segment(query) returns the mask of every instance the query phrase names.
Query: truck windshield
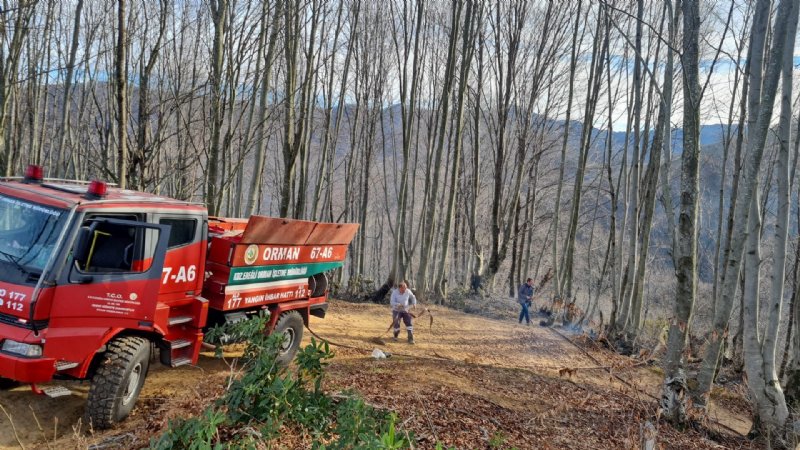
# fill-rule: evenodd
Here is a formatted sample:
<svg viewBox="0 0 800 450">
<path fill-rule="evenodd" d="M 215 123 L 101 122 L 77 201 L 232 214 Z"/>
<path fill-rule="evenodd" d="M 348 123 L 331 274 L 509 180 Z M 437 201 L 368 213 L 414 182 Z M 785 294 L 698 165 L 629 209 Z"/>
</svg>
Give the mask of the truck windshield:
<svg viewBox="0 0 800 450">
<path fill-rule="evenodd" d="M 21 284 L 35 282 L 41 274 L 55 250 L 55 246 L 67 216 L 66 211 L 0 194 L 0 267 L 0 279 L 4 281 Z"/>
</svg>

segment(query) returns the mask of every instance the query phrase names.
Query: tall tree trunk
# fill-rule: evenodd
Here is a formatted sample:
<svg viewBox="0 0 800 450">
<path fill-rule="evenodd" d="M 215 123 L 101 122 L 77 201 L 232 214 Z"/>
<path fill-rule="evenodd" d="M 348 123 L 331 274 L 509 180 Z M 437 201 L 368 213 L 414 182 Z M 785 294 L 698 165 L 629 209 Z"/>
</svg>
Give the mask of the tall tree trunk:
<svg viewBox="0 0 800 450">
<path fill-rule="evenodd" d="M 775 164 L 775 177 L 777 181 L 777 215 L 774 226 L 775 230 L 773 264 L 771 276 L 771 294 L 768 306 L 769 315 L 767 331 L 764 336 L 764 371 L 767 376 L 774 376 L 777 383 L 777 372 L 775 367 L 776 353 L 778 342 L 778 326 L 781 320 L 786 276 L 787 247 L 789 226 L 789 217 L 791 208 L 789 163 L 790 157 L 792 109 L 794 40 L 797 33 L 798 4 L 795 0 L 792 4 L 791 18 L 787 28 L 787 42 L 784 48 L 781 81 L 781 104 L 778 134 L 779 142 L 778 157 Z"/>
<path fill-rule="evenodd" d="M 14 116 L 13 111 L 14 106 L 12 101 L 17 83 L 17 73 L 25 40 L 30 32 L 30 23 L 35 11 L 35 1 L 24 4 L 20 2 L 13 15 L 13 22 L 12 35 L 8 37 L 7 17 L 3 17 L 0 21 L 0 38 L 9 42 L 0 46 L 0 174 L 10 176 L 14 169 L 13 148 L 9 145 L 10 139 L 8 132 Z"/>
<path fill-rule="evenodd" d="M 609 33 L 607 20 L 598 20 L 597 29 L 593 46 L 590 71 L 588 81 L 589 88 L 587 93 L 580 144 L 577 169 L 573 188 L 572 205 L 565 249 L 564 263 L 562 269 L 564 274 L 563 283 L 564 287 L 563 294 L 567 299 L 571 299 L 573 294 L 575 246 L 579 224 L 579 216 L 583 191 L 583 186 L 589 150 L 591 145 L 591 129 L 603 79 L 603 70 L 609 48 Z"/>
<path fill-rule="evenodd" d="M 348 77 L 350 62 L 356 40 L 352 37 L 348 42 L 343 69 L 341 75 L 341 87 L 338 98 L 337 107 L 337 120 L 335 129 L 331 128 L 334 104 L 335 58 L 331 58 L 328 77 L 324 95 L 325 99 L 325 116 L 323 128 L 323 141 L 320 153 L 320 161 L 312 204 L 311 220 L 321 220 L 321 216 L 324 215 L 324 203 L 320 209 L 320 202 L 322 198 L 323 187 L 327 188 L 326 196 L 330 194 L 332 180 L 328 177 L 330 162 L 335 155 L 335 144 L 343 109 L 344 86 Z M 338 48 L 340 35 L 343 27 L 343 21 L 344 1 L 338 5 L 337 20 L 333 40 L 333 48 Z M 355 29 L 358 25 L 358 19 L 361 6 L 360 0 L 352 5 L 352 17 L 350 25 Z"/>
<path fill-rule="evenodd" d="M 776 12 L 776 17 L 767 69 L 763 72 L 762 65 L 770 5 L 768 0 L 760 0 L 757 7 L 756 18 L 751 36 L 751 56 L 753 63 L 751 69 L 751 105 L 749 109 L 747 149 L 741 177 L 738 205 L 735 215 L 734 228 L 731 236 L 730 249 L 725 266 L 724 281 L 721 286 L 721 296 L 716 308 L 712 332 L 709 338 L 701 370 L 698 376 L 697 400 L 701 407 L 705 405 L 713 382 L 728 321 L 735 297 L 742 256 L 749 230 L 749 214 L 756 190 L 767 134 L 771 120 L 777 88 L 781 75 L 784 49 L 787 44 L 787 32 L 790 20 L 796 20 L 797 13 L 793 11 L 793 0 L 781 0 Z M 758 17 L 759 13 L 767 17 L 761 22 Z M 748 320 L 754 319 L 745 317 L 745 328 Z M 790 42 L 794 42 L 793 35 Z"/>
<path fill-rule="evenodd" d="M 293 1 L 288 0 L 284 9 L 284 45 L 285 71 L 286 69 L 284 88 L 284 112 L 283 166 L 282 183 L 280 198 L 279 215 L 284 218 L 289 216 L 295 177 L 297 154 L 296 137 L 295 100 L 297 86 L 298 54 L 300 34 L 299 15 L 300 4 L 298 0 Z"/>
<path fill-rule="evenodd" d="M 561 157 L 559 167 L 559 174 L 554 207 L 553 220 L 552 258 L 553 276 L 552 283 L 555 289 L 555 297 L 561 297 L 561 281 L 562 277 L 559 268 L 558 245 L 560 234 L 559 224 L 561 209 L 561 202 L 564 180 L 564 174 L 566 163 L 566 157 L 571 125 L 571 118 L 574 89 L 575 76 L 579 46 L 578 40 L 579 30 L 582 23 L 581 19 L 582 7 L 582 0 L 578 0 L 573 31 L 573 39 L 572 39 L 567 102 L 566 113 L 561 148 Z M 581 32 L 581 45 L 583 35 Z M 611 136 L 608 137 L 610 142 Z"/>
<path fill-rule="evenodd" d="M 759 201 L 758 182 L 756 181 L 755 191 L 750 211 L 748 233 L 744 261 L 745 270 L 743 272 L 745 280 L 742 296 L 744 325 L 743 336 L 744 358 L 747 384 L 755 405 L 755 414 L 758 420 L 754 426 L 770 435 L 782 429 L 788 417 L 788 410 L 782 390 L 772 364 L 772 374 L 765 372 L 769 364 L 762 352 L 769 350 L 763 347 L 759 335 L 759 298 L 761 257 L 760 242 L 761 219 Z M 771 330 L 778 327 L 778 323 L 767 325 L 767 335 L 771 334 Z M 774 364 L 774 345 L 772 355 Z"/>
<path fill-rule="evenodd" d="M 617 313 L 619 307 L 618 284 L 619 277 L 616 276 L 615 271 L 617 267 L 616 233 L 617 229 L 618 199 L 618 189 L 621 184 L 621 174 L 624 170 L 624 163 L 621 169 L 618 183 L 615 186 L 613 174 L 613 108 L 608 108 L 608 121 L 609 125 L 606 134 L 606 152 L 604 163 L 609 191 L 610 209 L 611 207 L 609 230 L 608 251 L 607 257 L 611 267 L 611 297 L 612 304 L 609 319 L 609 324 L 615 324 Z M 613 104 L 613 95 L 611 69 L 610 58 L 610 54 L 606 54 L 606 63 L 607 91 L 609 105 Z M 623 162 L 625 157 L 623 154 Z"/>
<path fill-rule="evenodd" d="M 56 149 L 57 159 L 57 170 L 62 170 L 60 161 L 65 157 L 67 140 L 70 135 L 70 120 L 71 105 L 72 85 L 75 69 L 75 64 L 79 43 L 81 24 L 81 19 L 84 0 L 78 0 L 75 7 L 75 14 L 70 45 L 70 49 L 66 67 L 66 73 L 64 82 L 59 137 L 59 143 Z M 68 173 L 64 171 L 61 176 L 69 177 Z M 75 152 L 75 149 L 71 148 L 69 152 Z"/>
<path fill-rule="evenodd" d="M 785 388 L 788 403 L 795 409 L 800 403 L 800 333 L 797 329 L 800 325 L 800 236 L 795 243 L 795 252 L 794 273 L 792 285 L 793 291 L 791 301 L 791 308 L 789 312 L 791 315 L 791 321 L 794 325 L 794 332 L 791 330 L 787 331 L 787 340 L 791 339 L 791 343 L 787 342 L 787 346 L 791 346 L 790 360 L 787 366 Z M 800 220 L 800 209 L 797 209 L 797 219 Z"/>
<path fill-rule="evenodd" d="M 257 119 L 256 144 L 256 152 L 254 158 L 253 176 L 245 210 L 248 215 L 257 214 L 260 209 L 264 167 L 265 166 L 267 137 L 266 132 L 267 122 L 266 124 L 272 70 L 275 57 L 275 50 L 280 28 L 280 19 L 284 2 L 280 0 L 275 0 L 266 52 L 263 63 Z M 263 1 L 262 26 L 266 27 L 269 2 Z M 259 48 L 259 59 L 263 54 L 263 41 Z"/>
<path fill-rule="evenodd" d="M 701 92 L 699 82 L 699 0 L 682 0 L 683 22 L 683 39 L 681 60 L 684 74 L 683 100 L 683 149 L 681 169 L 681 189 L 678 231 L 674 248 L 674 257 L 677 281 L 674 310 L 668 333 L 665 377 L 660 405 L 666 418 L 676 424 L 683 424 L 686 420 L 686 411 L 688 396 L 687 383 L 683 357 L 691 322 L 697 290 L 697 226 L 699 202 L 699 112 Z M 675 28 L 675 23 L 671 23 L 671 33 Z"/>
<path fill-rule="evenodd" d="M 465 16 L 460 68 L 459 73 L 455 125 L 456 129 L 453 137 L 454 145 L 450 178 L 450 188 L 445 215 L 445 221 L 442 233 L 442 258 L 436 278 L 435 286 L 440 297 L 447 298 L 446 278 L 445 274 L 449 264 L 449 256 L 450 232 L 455 212 L 455 201 L 460 181 L 462 152 L 463 144 L 464 113 L 467 87 L 470 69 L 475 47 L 476 25 L 482 23 L 482 7 L 471 0 L 467 0 Z"/>
<path fill-rule="evenodd" d="M 489 261 L 482 275 L 489 287 L 493 286 L 494 277 L 497 273 L 505 256 L 501 248 L 509 238 L 508 234 L 503 235 L 504 230 L 507 226 L 502 208 L 504 201 L 504 176 L 506 165 L 507 138 L 506 131 L 511 113 L 510 108 L 513 91 L 513 84 L 515 73 L 517 69 L 517 58 L 519 54 L 521 34 L 527 7 L 523 2 L 515 2 L 510 7 L 509 18 L 504 20 L 501 13 L 502 4 L 498 3 L 495 8 L 495 20 L 497 28 L 506 22 L 510 28 L 504 32 L 508 34 L 508 42 L 503 42 L 501 37 L 504 33 L 500 30 L 495 29 L 495 54 L 499 71 L 497 78 L 497 111 L 498 117 L 495 132 L 494 173 L 491 208 L 491 243 Z M 501 44 L 506 44 L 507 48 L 501 49 Z"/>
<path fill-rule="evenodd" d="M 209 146 L 207 166 L 207 176 L 205 194 L 205 201 L 210 215 L 218 215 L 220 206 L 218 198 L 218 172 L 222 127 L 224 119 L 224 109 L 222 97 L 222 76 L 225 48 L 224 42 L 227 31 L 228 0 L 211 0 L 211 13 L 214 29 L 213 45 L 211 56 L 211 76 L 209 82 L 211 93 L 211 140 Z"/>
<path fill-rule="evenodd" d="M 635 339 L 642 325 L 642 311 L 645 303 L 644 288 L 652 226 L 654 218 L 656 195 L 661 168 L 661 159 L 665 149 L 669 151 L 669 145 L 664 143 L 669 141 L 669 126 L 672 113 L 673 69 L 673 56 L 667 47 L 667 60 L 664 72 L 664 85 L 659 96 L 659 110 L 654 137 L 650 150 L 648 165 L 643 178 L 644 190 L 644 195 L 641 202 L 641 215 L 639 235 L 641 242 L 641 252 L 634 277 L 631 298 L 631 313 L 625 329 L 627 335 Z M 671 16 L 671 7 L 665 3 L 663 18 L 671 24 L 673 20 L 678 21 Z M 659 66 L 658 49 L 656 55 L 654 66 Z M 670 43 L 674 43 L 674 34 L 669 33 Z M 656 84 L 656 79 L 650 81 Z M 644 129 L 649 130 L 647 124 Z"/>
<path fill-rule="evenodd" d="M 118 0 L 117 21 L 117 37 L 115 67 L 116 95 L 117 119 L 118 158 L 117 163 L 117 181 L 120 188 L 124 190 L 127 186 L 128 169 L 127 128 L 128 124 L 127 116 L 128 112 L 127 85 L 127 63 L 126 50 L 127 46 L 126 23 L 127 18 L 126 13 L 126 0 Z"/>
<path fill-rule="evenodd" d="M 434 152 L 434 161 L 432 165 L 433 172 L 431 181 L 429 201 L 424 210 L 426 227 L 422 228 L 422 243 L 419 273 L 419 281 L 422 286 L 422 290 L 426 292 L 430 291 L 429 281 L 430 277 L 428 273 L 429 265 L 433 265 L 433 240 L 436 228 L 435 223 L 437 209 L 435 205 L 437 201 L 446 132 L 450 121 L 450 102 L 452 89 L 455 78 L 455 68 L 457 56 L 458 40 L 461 27 L 461 18 L 463 6 L 463 0 L 457 0 L 452 3 L 450 32 L 446 66 L 444 76 L 444 83 L 441 93 L 441 105 L 438 115 L 438 125 L 436 131 L 437 140 Z"/>
<path fill-rule="evenodd" d="M 759 297 L 761 254 L 760 250 L 761 222 L 758 179 L 754 180 L 754 194 L 751 205 L 745 262 L 745 288 L 743 293 L 744 315 L 743 343 L 748 387 L 755 404 L 761 430 L 774 442 L 781 442 L 786 431 L 793 433 L 787 426 L 789 412 L 776 369 L 777 338 L 783 301 L 783 287 L 785 276 L 786 244 L 788 235 L 789 195 L 788 151 L 790 135 L 793 54 L 798 18 L 798 2 L 792 1 L 783 12 L 789 16 L 781 20 L 787 25 L 783 35 L 776 30 L 774 38 L 784 40 L 783 44 L 774 42 L 766 76 L 781 74 L 782 82 L 781 114 L 779 126 L 779 153 L 776 165 L 778 183 L 778 197 L 771 298 L 768 307 L 769 315 L 762 339 L 759 332 L 759 313 L 761 309 Z M 771 86 L 765 85 L 764 96 L 775 95 L 768 90 Z M 763 104 L 760 108 L 772 108 Z"/>
<path fill-rule="evenodd" d="M 325 167 L 324 183 L 326 187 L 325 199 L 322 210 L 325 210 L 325 204 L 328 208 L 329 220 L 333 221 L 333 216 L 332 212 L 333 202 L 334 164 L 335 159 L 340 127 L 344 116 L 345 106 L 345 98 L 348 76 L 354 51 L 352 50 L 356 39 L 350 39 L 344 63 L 339 90 L 335 122 L 335 126 L 332 132 L 330 130 L 329 118 L 326 118 L 325 133 L 325 138 L 323 155 L 327 155 L 327 160 Z M 352 27 L 356 27 L 360 19 L 361 2 L 357 1 L 353 6 L 352 17 Z M 332 85 L 329 90 L 332 92 Z"/>
<path fill-rule="evenodd" d="M 137 118 L 137 148 L 133 159 L 134 163 L 128 170 L 128 178 L 134 180 L 137 189 L 141 191 L 145 190 L 149 180 L 148 173 L 150 154 L 154 149 L 148 147 L 155 147 L 156 143 L 150 142 L 150 127 L 150 80 L 161 49 L 161 43 L 164 37 L 166 29 L 166 24 L 169 2 L 165 0 L 159 0 L 159 9 L 158 34 L 147 59 L 143 64 L 140 74 L 138 111 Z"/>
<path fill-rule="evenodd" d="M 293 154 L 295 163 L 300 160 L 300 173 L 297 181 L 294 210 L 292 216 L 297 219 L 302 219 L 306 216 L 307 182 L 310 140 L 310 126 L 313 119 L 314 107 L 316 100 L 315 84 L 314 80 L 318 65 L 315 61 L 314 51 L 321 15 L 321 0 L 311 0 L 311 10 L 307 12 L 311 16 L 310 25 L 307 37 L 308 42 L 304 53 L 305 65 L 305 71 L 302 83 L 299 114 L 297 118 L 297 129 L 295 133 Z M 293 20 L 298 21 L 295 39 L 299 39 L 303 36 L 300 34 L 299 21 L 302 8 L 299 4 Z M 287 174 L 293 175 L 294 171 L 287 170 Z M 297 60 L 293 64 L 297 64 Z"/>
<path fill-rule="evenodd" d="M 424 18 L 424 0 L 418 0 L 416 4 L 416 18 L 413 26 L 407 23 L 403 23 L 407 30 L 413 30 L 413 37 L 402 43 L 404 48 L 401 77 L 402 136 L 402 166 L 398 191 L 398 203 L 395 222 L 397 227 L 394 237 L 392 270 L 383 290 L 379 290 L 385 295 L 389 287 L 399 280 L 405 280 L 408 261 L 406 257 L 406 232 L 408 193 L 408 182 L 411 163 L 410 153 L 412 142 L 412 132 L 414 128 L 414 118 L 419 88 L 420 42 L 421 30 Z M 409 62 L 412 67 L 409 74 Z M 413 46 L 413 51 L 408 47 Z M 400 43 L 394 44 L 399 47 Z"/>
<path fill-rule="evenodd" d="M 478 237 L 478 201 L 481 171 L 480 167 L 481 153 L 480 143 L 481 101 L 481 91 L 483 87 L 484 73 L 484 58 L 485 38 L 479 30 L 478 35 L 478 52 L 477 75 L 473 114 L 472 151 L 471 157 L 472 175 L 470 186 L 471 200 L 469 215 L 470 241 L 472 252 L 472 269 L 470 279 L 471 290 L 476 293 L 483 289 L 481 276 L 484 270 L 484 256 Z"/>
<path fill-rule="evenodd" d="M 718 211 L 717 238 L 715 243 L 714 264 L 714 270 L 712 292 L 712 299 L 716 299 L 718 295 L 720 269 L 722 262 L 721 255 L 721 251 L 723 247 L 723 233 L 725 196 L 728 173 L 727 167 L 729 159 L 730 149 L 733 139 L 732 134 L 736 108 L 736 94 L 739 90 L 738 86 L 742 77 L 741 71 L 737 70 L 734 73 L 734 79 L 732 89 L 734 94 L 729 106 L 728 119 L 725 133 L 723 136 L 723 157 L 721 166 L 722 170 L 719 192 L 718 205 L 717 213 Z M 738 47 L 736 63 L 737 67 L 741 64 L 742 56 L 742 51 L 745 45 L 741 44 Z M 729 18 L 732 14 L 735 3 L 731 1 L 731 9 L 729 12 Z M 740 148 L 742 141 L 738 141 L 737 147 Z M 746 95 L 746 88 L 743 93 Z M 744 108 L 741 113 L 745 113 Z"/>
<path fill-rule="evenodd" d="M 641 125 L 643 88 L 642 83 L 642 56 L 641 48 L 643 13 L 643 0 L 637 0 L 636 31 L 634 45 L 633 91 L 634 99 L 631 119 L 633 128 L 633 153 L 631 159 L 631 165 L 628 207 L 629 226 L 628 239 L 629 251 L 621 288 L 621 309 L 615 327 L 619 330 L 625 329 L 630 317 L 632 308 L 634 275 L 639 261 L 639 213 L 640 209 L 639 192 L 641 177 L 640 173 Z M 625 149 L 627 153 L 627 140 Z M 622 233 L 626 232 L 623 228 Z"/>
</svg>

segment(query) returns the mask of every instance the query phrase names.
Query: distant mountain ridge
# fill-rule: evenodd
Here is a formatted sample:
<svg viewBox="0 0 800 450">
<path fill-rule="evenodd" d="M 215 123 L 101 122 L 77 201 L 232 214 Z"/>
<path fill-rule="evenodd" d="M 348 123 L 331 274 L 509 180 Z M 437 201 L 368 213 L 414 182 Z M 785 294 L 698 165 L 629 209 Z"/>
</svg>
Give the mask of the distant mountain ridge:
<svg viewBox="0 0 800 450">
<path fill-rule="evenodd" d="M 700 144 L 701 148 L 721 144 L 727 132 L 727 125 L 721 124 L 707 124 L 700 127 Z M 683 147 L 683 128 L 677 128 L 672 130 L 672 142 L 671 144 L 672 152 L 678 154 L 682 153 Z M 619 148 L 624 144 L 625 136 L 625 131 L 614 131 L 612 134 L 615 148 Z M 604 137 L 607 133 L 607 130 L 594 129 L 593 135 L 604 141 Z M 734 138 L 736 134 L 737 124 L 731 127 L 731 138 Z M 655 130 L 650 130 L 650 138 L 652 139 Z M 629 139 L 633 140 L 632 133 Z M 580 131 L 580 124 L 578 128 Z"/>
</svg>

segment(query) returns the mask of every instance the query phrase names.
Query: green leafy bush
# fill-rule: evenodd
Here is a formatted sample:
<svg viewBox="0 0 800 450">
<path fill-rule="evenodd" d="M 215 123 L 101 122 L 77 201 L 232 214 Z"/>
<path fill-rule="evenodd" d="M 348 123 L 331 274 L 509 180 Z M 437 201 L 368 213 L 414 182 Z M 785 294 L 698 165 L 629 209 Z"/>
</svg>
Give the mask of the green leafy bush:
<svg viewBox="0 0 800 450">
<path fill-rule="evenodd" d="M 232 325 L 216 328 L 208 333 L 213 340 L 233 336 L 243 339 L 248 343 L 240 360 L 242 374 L 231 379 L 225 393 L 197 417 L 170 422 L 168 429 L 160 438 L 151 440 L 151 449 L 189 449 L 252 448 L 259 441 L 265 442 L 275 438 L 287 430 L 294 433 L 308 435 L 314 438 L 315 447 L 321 450 L 336 449 L 400 449 L 411 448 L 409 433 L 397 434 L 395 416 L 368 406 L 357 396 L 349 394 L 334 399 L 321 390 L 325 369 L 333 354 L 327 342 L 312 341 L 295 356 L 296 369 L 280 366 L 276 361 L 283 335 L 266 335 L 264 331 L 268 323 L 268 314 Z"/>
</svg>

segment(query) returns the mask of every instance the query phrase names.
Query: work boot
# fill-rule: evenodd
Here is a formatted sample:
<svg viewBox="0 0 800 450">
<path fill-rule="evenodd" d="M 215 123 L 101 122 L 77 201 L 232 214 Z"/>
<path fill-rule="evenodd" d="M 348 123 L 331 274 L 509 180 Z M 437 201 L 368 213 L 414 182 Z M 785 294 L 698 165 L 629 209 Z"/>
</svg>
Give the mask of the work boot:
<svg viewBox="0 0 800 450">
<path fill-rule="evenodd" d="M 398 341 L 399 331 L 400 330 L 395 330 L 394 333 L 393 337 L 393 341 Z"/>
<path fill-rule="evenodd" d="M 408 343 L 414 345 L 412 344 L 416 344 L 415 343 L 413 335 L 413 332 L 409 331 L 408 332 Z"/>
</svg>

